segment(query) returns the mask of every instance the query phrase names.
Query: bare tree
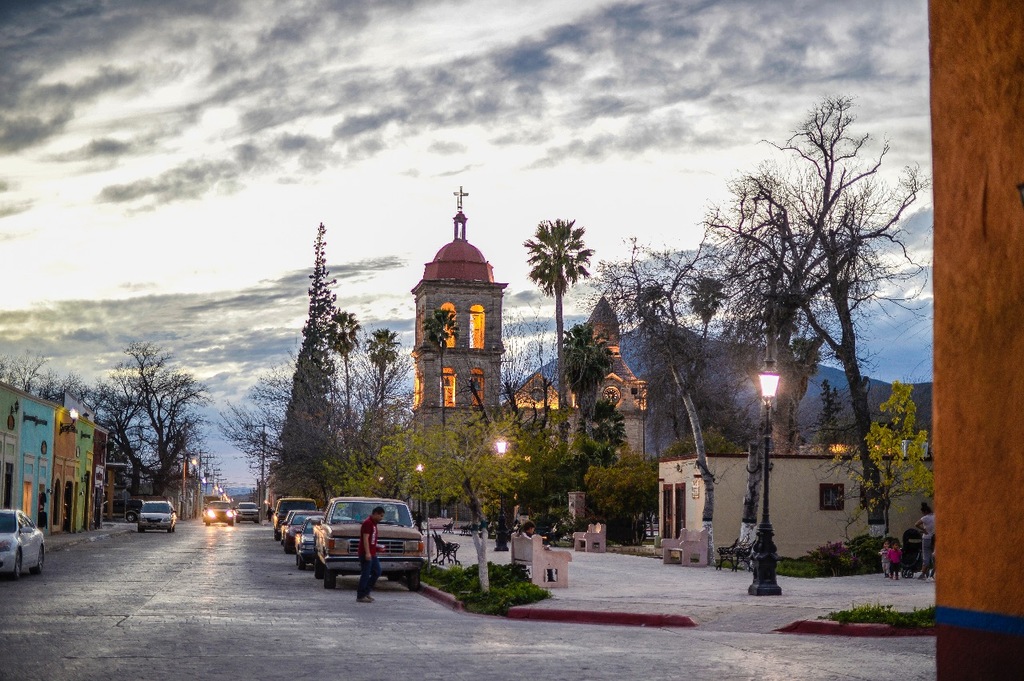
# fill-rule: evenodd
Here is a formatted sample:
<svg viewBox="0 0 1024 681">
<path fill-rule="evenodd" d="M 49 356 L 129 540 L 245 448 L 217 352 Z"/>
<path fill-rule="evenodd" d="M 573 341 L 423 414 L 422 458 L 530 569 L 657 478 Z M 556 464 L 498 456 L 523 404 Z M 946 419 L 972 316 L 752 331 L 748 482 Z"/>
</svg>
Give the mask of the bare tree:
<svg viewBox="0 0 1024 681">
<path fill-rule="evenodd" d="M 842 367 L 848 383 L 855 423 L 871 534 L 880 534 L 885 524 L 878 493 L 878 470 L 869 455 L 866 439 L 871 423 L 866 380 L 858 347 L 858 325 L 875 304 L 890 299 L 895 283 L 911 279 L 921 272 L 902 241 L 901 222 L 924 185 L 916 167 L 905 168 L 897 185 L 891 188 L 877 177 L 889 145 L 885 143 L 877 157 L 863 161 L 868 135 L 852 135 L 853 103 L 848 97 L 829 97 L 817 104 L 786 143 L 774 147 L 790 161 L 786 169 L 768 164 L 732 183 L 733 202 L 726 209 L 714 209 L 706 220 L 707 239 L 724 256 L 734 289 L 753 307 L 746 319 L 759 320 L 762 330 L 781 353 L 792 346 L 786 338 L 797 338 L 802 327 L 810 330 L 809 343 L 820 342 Z M 785 373 L 786 362 L 782 360 L 784 390 L 806 390 L 806 384 Z M 804 359 L 815 360 L 812 352 Z"/>
<path fill-rule="evenodd" d="M 720 304 L 720 298 L 715 286 L 703 278 L 699 266 L 700 252 L 649 249 L 640 246 L 634 241 L 629 259 L 613 263 L 602 263 L 600 268 L 601 288 L 625 325 L 633 326 L 648 354 L 649 370 L 661 371 L 684 408 L 694 443 L 696 462 L 705 483 L 705 503 L 702 515 L 702 526 L 708 532 L 710 553 L 714 550 L 713 523 L 715 478 L 708 464 L 700 415 L 694 397 L 706 379 L 708 336 L 710 325 Z"/>
<path fill-rule="evenodd" d="M 155 344 L 147 342 L 134 342 L 125 349 L 128 359 L 118 364 L 96 391 L 97 421 L 109 431 L 109 439 L 115 450 L 127 458 L 132 465 L 132 493 L 138 493 L 142 477 L 150 478 L 155 494 L 162 494 L 178 480 L 187 457 L 201 453 L 204 447 L 204 422 L 199 410 L 209 402 L 207 387 L 189 373 L 174 367 L 171 355 Z"/>
</svg>

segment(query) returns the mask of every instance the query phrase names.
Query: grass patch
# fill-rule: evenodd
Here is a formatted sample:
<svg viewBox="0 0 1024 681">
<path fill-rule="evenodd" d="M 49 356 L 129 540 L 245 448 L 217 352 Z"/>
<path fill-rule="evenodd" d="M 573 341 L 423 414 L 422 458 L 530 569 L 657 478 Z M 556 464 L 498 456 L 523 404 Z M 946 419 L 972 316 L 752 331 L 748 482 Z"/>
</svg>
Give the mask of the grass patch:
<svg viewBox="0 0 1024 681">
<path fill-rule="evenodd" d="M 856 605 L 848 610 L 833 612 L 820 618 L 845 623 L 873 623 L 886 624 L 901 628 L 926 628 L 935 626 L 935 605 L 922 609 L 915 609 L 910 612 L 895 611 L 891 605 L 871 604 Z"/>
<path fill-rule="evenodd" d="M 510 607 L 533 603 L 550 597 L 549 591 L 533 584 L 529 579 L 525 567 L 521 565 L 498 565 L 488 562 L 488 574 L 491 588 L 486 594 L 480 591 L 478 566 L 474 564 L 466 567 L 452 566 L 445 569 L 433 568 L 422 571 L 422 580 L 428 584 L 451 594 L 463 602 L 467 610 L 474 613 L 506 616 Z"/>
<path fill-rule="evenodd" d="M 794 559 L 790 558 L 781 558 L 777 564 L 776 569 L 777 575 L 802 578 L 816 578 L 825 576 L 820 572 L 819 568 L 816 564 L 805 558 Z"/>
</svg>

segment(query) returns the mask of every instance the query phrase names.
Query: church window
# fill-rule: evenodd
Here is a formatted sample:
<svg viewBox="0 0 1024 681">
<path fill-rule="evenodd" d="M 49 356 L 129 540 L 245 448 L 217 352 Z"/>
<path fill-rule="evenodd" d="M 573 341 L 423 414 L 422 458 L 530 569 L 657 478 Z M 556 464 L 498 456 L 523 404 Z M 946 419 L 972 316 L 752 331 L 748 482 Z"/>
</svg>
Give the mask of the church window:
<svg viewBox="0 0 1024 681">
<path fill-rule="evenodd" d="M 483 306 L 479 305 L 473 305 L 470 309 L 470 347 L 474 349 L 483 349 L 485 346 L 485 314 Z"/>
<path fill-rule="evenodd" d="M 471 386 L 473 397 L 473 401 L 474 405 L 479 406 L 483 405 L 484 393 L 484 374 L 482 369 L 478 368 L 474 368 L 471 373 Z"/>
<path fill-rule="evenodd" d="M 456 376 L 454 369 L 446 367 L 442 379 L 442 396 L 444 407 L 455 407 L 455 400 Z"/>
<path fill-rule="evenodd" d="M 451 302 L 447 302 L 442 304 L 440 309 L 450 311 L 452 314 L 453 319 L 456 319 L 456 308 Z M 455 347 L 456 339 L 454 335 L 449 334 L 446 340 L 446 347 L 449 348 Z"/>
</svg>

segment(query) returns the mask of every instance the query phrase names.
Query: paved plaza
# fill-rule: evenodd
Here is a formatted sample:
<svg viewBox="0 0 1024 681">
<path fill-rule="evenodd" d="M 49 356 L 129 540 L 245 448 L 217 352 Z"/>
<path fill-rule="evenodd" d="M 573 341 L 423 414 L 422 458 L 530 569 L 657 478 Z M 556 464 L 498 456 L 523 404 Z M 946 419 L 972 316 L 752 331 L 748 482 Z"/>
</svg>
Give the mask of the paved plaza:
<svg viewBox="0 0 1024 681">
<path fill-rule="evenodd" d="M 863 604 L 889 604 L 902 611 L 935 605 L 935 583 L 914 579 L 888 580 L 879 575 L 867 575 L 821 579 L 778 577 L 782 595 L 757 597 L 746 594 L 753 577 L 750 572 L 687 567 L 663 564 L 660 558 L 572 551 L 568 588 L 551 590 L 552 598 L 533 604 L 532 608 L 639 614 L 679 615 L 693 618 L 701 629 L 727 632 L 768 633 L 799 620 L 814 620 L 831 612 Z M 476 561 L 472 537 L 444 534 L 443 539 L 461 544 L 457 555 L 464 566 Z M 489 562 L 508 564 L 510 552 L 493 552 L 494 540 L 487 541 Z"/>
</svg>

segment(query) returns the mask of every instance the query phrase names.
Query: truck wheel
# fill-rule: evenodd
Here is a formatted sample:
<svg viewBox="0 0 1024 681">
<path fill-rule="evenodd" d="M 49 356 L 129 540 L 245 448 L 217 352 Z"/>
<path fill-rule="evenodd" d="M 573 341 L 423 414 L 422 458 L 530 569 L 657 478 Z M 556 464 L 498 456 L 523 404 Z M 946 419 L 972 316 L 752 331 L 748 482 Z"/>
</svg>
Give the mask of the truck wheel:
<svg viewBox="0 0 1024 681">
<path fill-rule="evenodd" d="M 325 589 L 336 589 L 337 571 L 325 569 L 324 573 L 323 584 Z"/>
<path fill-rule="evenodd" d="M 130 523 L 137 522 L 139 516 L 135 512 L 126 512 L 125 516 L 125 520 Z"/>
<path fill-rule="evenodd" d="M 407 585 L 409 590 L 414 592 L 420 590 L 421 583 L 420 576 L 420 570 L 411 570 L 406 573 Z"/>
<path fill-rule="evenodd" d="M 325 566 L 318 558 L 314 558 L 314 577 L 317 579 L 324 579 Z"/>
</svg>

